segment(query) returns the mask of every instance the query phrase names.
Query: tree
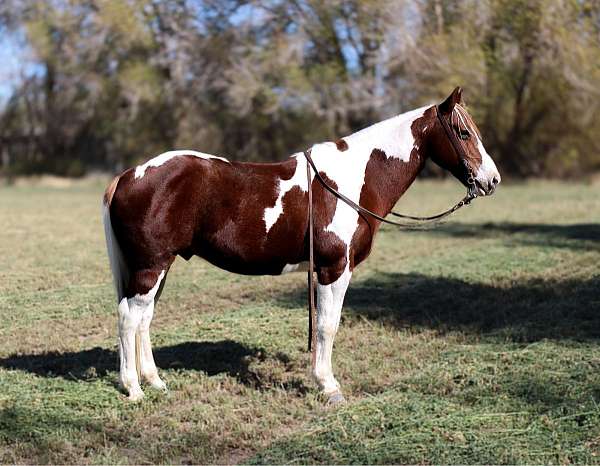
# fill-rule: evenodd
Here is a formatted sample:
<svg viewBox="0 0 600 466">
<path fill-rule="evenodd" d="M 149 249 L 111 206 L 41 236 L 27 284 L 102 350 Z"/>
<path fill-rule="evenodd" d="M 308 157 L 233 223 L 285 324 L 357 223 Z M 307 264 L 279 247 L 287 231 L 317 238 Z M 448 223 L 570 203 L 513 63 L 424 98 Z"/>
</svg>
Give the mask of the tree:
<svg viewBox="0 0 600 466">
<path fill-rule="evenodd" d="M 279 160 L 320 140 L 333 140 L 382 119 L 420 105 L 438 101 L 457 84 L 462 85 L 487 147 L 504 171 L 518 176 L 541 175 L 566 176 L 600 168 L 600 113 L 600 6 L 596 0 L 209 0 L 68 0 L 32 1 L 6 0 L 0 7 L 0 31 L 21 31 L 36 61 L 38 73 L 25 75 L 0 115 L 4 157 L 14 172 L 46 171 L 75 175 L 95 168 L 117 170 L 170 148 L 193 148 L 242 160 Z"/>
</svg>

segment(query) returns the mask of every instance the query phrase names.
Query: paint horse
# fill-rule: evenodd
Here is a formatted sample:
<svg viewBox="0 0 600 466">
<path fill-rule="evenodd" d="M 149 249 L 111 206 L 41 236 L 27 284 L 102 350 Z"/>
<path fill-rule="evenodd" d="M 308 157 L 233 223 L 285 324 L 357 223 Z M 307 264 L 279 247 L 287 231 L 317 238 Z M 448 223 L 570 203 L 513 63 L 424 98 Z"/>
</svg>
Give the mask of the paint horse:
<svg viewBox="0 0 600 466">
<path fill-rule="evenodd" d="M 140 379 L 158 389 L 166 389 L 153 359 L 149 330 L 155 307 L 171 265 L 178 255 L 187 260 L 196 255 L 221 268 L 235 273 L 255 275 L 277 275 L 302 269 L 308 258 L 308 180 L 305 156 L 299 153 L 280 163 L 249 163 L 231 162 L 224 158 L 188 150 L 178 150 L 164 153 L 114 178 L 104 194 L 103 215 L 108 252 L 118 298 L 118 342 L 120 358 L 120 384 L 132 401 L 143 397 Z M 469 175 L 473 177 L 479 195 L 490 195 L 500 181 L 498 170 L 483 146 L 478 128 L 461 103 L 461 91 L 459 87 L 438 107 L 441 115 L 461 139 L 466 160 L 460 160 L 436 114 L 436 106 L 424 107 L 390 118 L 337 141 L 312 145 L 311 155 L 323 179 L 332 187 L 366 208 L 382 216 L 387 215 L 430 159 L 454 175 L 467 187 Z M 344 297 L 354 269 L 368 257 L 380 222 L 373 218 L 363 216 L 325 190 L 311 171 L 314 219 L 314 260 L 317 279 L 317 333 L 313 376 L 330 403 L 344 400 L 332 370 L 332 349 L 340 318 Z"/>
</svg>

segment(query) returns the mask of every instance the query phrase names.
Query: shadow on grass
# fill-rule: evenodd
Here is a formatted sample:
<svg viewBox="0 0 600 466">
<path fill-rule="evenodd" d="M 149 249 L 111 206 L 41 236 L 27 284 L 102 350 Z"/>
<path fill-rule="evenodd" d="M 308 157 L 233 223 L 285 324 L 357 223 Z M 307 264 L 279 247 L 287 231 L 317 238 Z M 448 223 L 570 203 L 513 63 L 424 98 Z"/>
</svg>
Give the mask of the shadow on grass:
<svg viewBox="0 0 600 466">
<path fill-rule="evenodd" d="M 130 462 L 141 464 L 169 464 L 179 452 L 200 451 L 208 457 L 221 450 L 221 439 L 209 433 L 198 430 L 179 432 L 175 442 L 171 444 L 173 433 L 169 429 L 155 430 L 149 435 L 140 435 L 140 424 L 133 424 L 133 434 L 131 422 L 107 418 L 100 414 L 92 416 L 87 412 L 78 410 L 77 406 L 55 399 L 49 394 L 43 394 L 49 398 L 43 407 L 34 408 L 26 403 L 16 403 L 0 410 L 0 463 L 5 464 L 23 463 L 28 464 L 73 464 L 75 459 L 80 458 L 75 464 L 81 463 L 81 458 L 93 458 L 106 452 L 110 457 L 99 456 L 101 464 L 119 463 L 118 458 L 128 458 Z M 136 449 L 131 448 L 132 435 L 136 441 Z M 161 448 L 156 445 L 169 445 L 169 448 Z M 186 464 L 195 464 L 191 460 Z"/>
<path fill-rule="evenodd" d="M 89 432 L 102 430 L 96 423 L 66 415 L 52 415 L 47 412 L 42 412 L 27 407 L 17 406 L 11 406 L 0 410 L 0 437 L 9 440 L 20 440 L 24 441 L 33 439 L 40 441 L 51 433 L 66 429 L 84 429 Z M 40 449 L 48 445 L 39 445 Z"/>
<path fill-rule="evenodd" d="M 579 249 L 600 248 L 600 224 L 587 223 L 579 224 L 549 224 L 515 223 L 510 222 L 492 223 L 469 224 L 457 222 L 451 222 L 435 228 L 418 231 L 425 234 L 479 239 L 499 237 L 505 235 L 520 243 L 563 248 Z"/>
<path fill-rule="evenodd" d="M 515 283 L 508 287 L 499 287 L 478 283 L 471 283 L 453 278 L 424 276 L 419 274 L 381 273 L 367 280 L 351 283 L 345 299 L 344 312 L 346 316 L 361 316 L 397 327 L 423 327 L 435 329 L 442 333 L 450 331 L 462 331 L 468 334 L 497 337 L 503 340 L 522 342 L 536 341 L 544 338 L 561 339 L 587 340 L 600 338 L 600 275 L 588 280 L 531 280 Z M 305 289 L 299 288 L 278 298 L 283 305 L 301 307 L 306 302 Z"/>
<path fill-rule="evenodd" d="M 278 387 L 303 394 L 308 390 L 301 380 L 295 378 L 283 381 L 277 379 L 268 371 L 262 371 L 260 367 L 254 367 L 254 362 L 259 364 L 272 358 L 280 363 L 286 364 L 290 361 L 284 353 L 278 353 L 271 357 L 261 348 L 250 347 L 231 340 L 225 340 L 217 342 L 186 342 L 171 346 L 155 348 L 153 352 L 158 369 L 176 369 L 200 371 L 204 372 L 209 376 L 220 374 L 226 374 L 237 379 L 240 383 L 258 390 L 267 390 L 272 387 Z M 60 377 L 71 380 L 92 380 L 117 370 L 118 366 L 117 351 L 96 347 L 88 350 L 73 352 L 50 352 L 38 354 L 13 355 L 0 359 L 0 368 L 26 371 L 44 377 Z"/>
</svg>

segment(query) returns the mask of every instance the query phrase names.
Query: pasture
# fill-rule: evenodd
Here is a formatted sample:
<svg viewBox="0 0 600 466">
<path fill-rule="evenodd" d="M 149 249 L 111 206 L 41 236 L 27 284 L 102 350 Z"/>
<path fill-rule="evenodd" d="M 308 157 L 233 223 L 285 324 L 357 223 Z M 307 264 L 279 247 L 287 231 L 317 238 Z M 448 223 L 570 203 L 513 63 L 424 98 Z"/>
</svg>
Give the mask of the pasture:
<svg viewBox="0 0 600 466">
<path fill-rule="evenodd" d="M 349 403 L 337 409 L 325 409 L 308 374 L 305 273 L 277 277 L 246 277 L 225 273 L 198 259 L 174 262 L 151 329 L 157 365 L 170 390 L 165 396 L 147 388 L 144 401 L 132 405 L 117 391 L 116 308 L 101 226 L 100 203 L 104 185 L 98 182 L 61 187 L 23 186 L 0 188 L 0 463 L 559 463 L 600 463 L 600 186 L 540 181 L 501 187 L 491 199 L 480 199 L 435 229 L 403 232 L 385 226 L 376 240 L 372 256 L 356 270 L 349 289 L 334 350 L 334 370 Z M 464 195 L 457 182 L 418 182 L 396 207 L 403 212 L 432 213 L 447 207 Z"/>
</svg>

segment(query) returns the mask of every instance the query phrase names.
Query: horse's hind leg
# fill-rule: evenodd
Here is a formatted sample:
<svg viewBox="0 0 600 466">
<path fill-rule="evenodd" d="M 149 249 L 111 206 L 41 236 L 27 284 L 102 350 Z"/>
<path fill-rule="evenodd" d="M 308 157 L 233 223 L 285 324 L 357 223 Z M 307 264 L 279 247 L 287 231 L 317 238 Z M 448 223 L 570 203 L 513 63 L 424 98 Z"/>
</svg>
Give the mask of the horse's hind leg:
<svg viewBox="0 0 600 466">
<path fill-rule="evenodd" d="M 147 346 L 151 358 L 151 349 L 149 345 L 149 333 L 144 331 L 144 338 L 136 338 L 143 322 L 147 322 L 148 327 L 153 313 L 154 301 L 167 269 L 147 269 L 134 272 L 129 279 L 127 295 L 132 297 L 122 299 L 118 306 L 119 321 L 120 384 L 128 392 L 130 401 L 140 400 L 143 396 L 138 375 L 145 375 L 142 370 L 146 371 L 150 375 L 154 374 L 157 378 L 156 368 L 152 358 L 152 365 L 144 359 L 143 342 L 147 336 Z M 136 349 L 136 340 L 141 344 Z"/>
<path fill-rule="evenodd" d="M 119 302 L 118 309 L 118 340 L 120 364 L 119 383 L 122 388 L 129 394 L 129 400 L 136 401 L 143 397 L 143 393 L 139 384 L 136 362 L 136 351 L 135 332 L 141 321 L 141 314 L 137 300 L 131 299 L 125 297 Z"/>
<path fill-rule="evenodd" d="M 138 360 L 141 379 L 149 384 L 153 387 L 160 390 L 166 390 L 166 383 L 159 377 L 157 368 L 153 356 L 149 331 L 154 312 L 154 308 L 159 298 L 166 279 L 167 270 L 163 275 L 157 292 L 152 302 L 144 308 L 140 324 L 138 328 L 136 345 L 138 353 Z"/>
<path fill-rule="evenodd" d="M 313 369 L 313 375 L 322 391 L 327 398 L 329 403 L 337 403 L 344 400 L 339 384 L 333 375 L 332 364 L 332 352 L 334 339 L 338 329 L 344 297 L 351 278 L 351 273 L 347 266 L 336 281 L 328 285 L 317 285 L 317 325 L 316 360 Z"/>
</svg>

